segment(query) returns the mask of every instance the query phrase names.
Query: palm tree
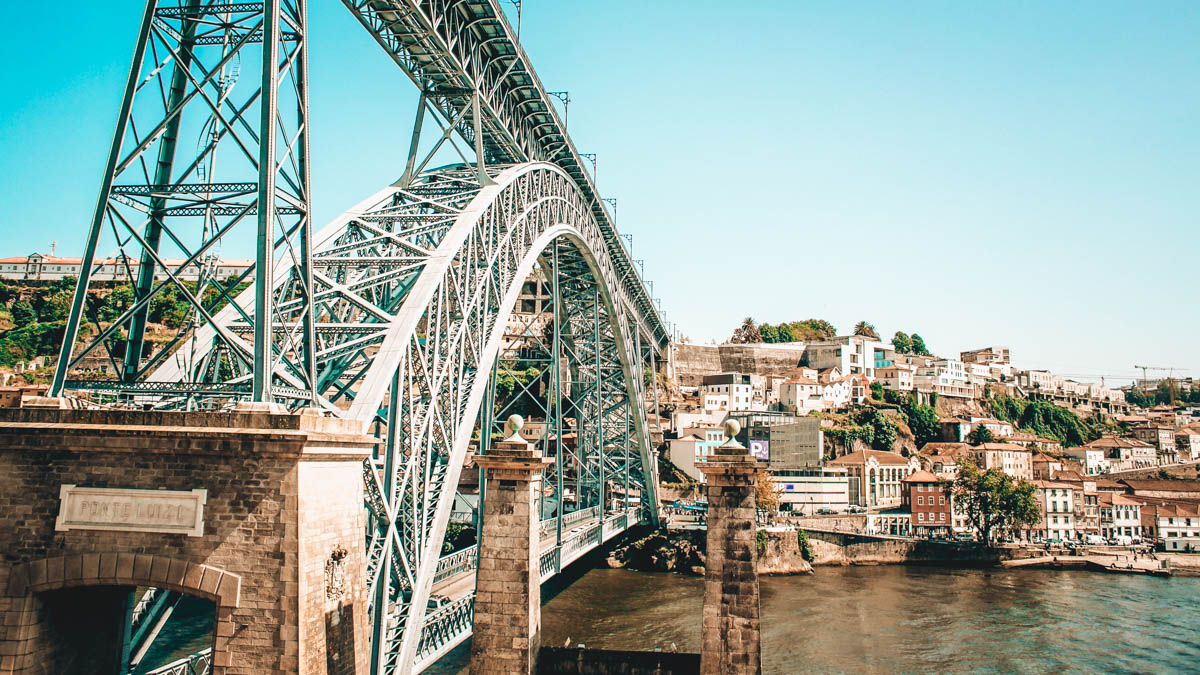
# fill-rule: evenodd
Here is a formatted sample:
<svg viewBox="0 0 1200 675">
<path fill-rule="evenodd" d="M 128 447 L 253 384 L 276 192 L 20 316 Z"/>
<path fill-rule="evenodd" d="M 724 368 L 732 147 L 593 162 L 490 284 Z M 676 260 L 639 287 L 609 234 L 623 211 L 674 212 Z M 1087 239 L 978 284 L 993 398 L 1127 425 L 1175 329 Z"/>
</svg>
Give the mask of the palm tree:
<svg viewBox="0 0 1200 675">
<path fill-rule="evenodd" d="M 762 343 L 762 337 L 759 328 L 752 317 L 746 317 L 743 321 L 741 326 L 736 329 L 730 340 L 731 343 L 743 344 L 750 343 Z"/>
<path fill-rule="evenodd" d="M 860 321 L 855 326 L 853 330 L 854 335 L 870 337 L 876 339 L 880 339 L 873 324 L 865 321 Z"/>
</svg>

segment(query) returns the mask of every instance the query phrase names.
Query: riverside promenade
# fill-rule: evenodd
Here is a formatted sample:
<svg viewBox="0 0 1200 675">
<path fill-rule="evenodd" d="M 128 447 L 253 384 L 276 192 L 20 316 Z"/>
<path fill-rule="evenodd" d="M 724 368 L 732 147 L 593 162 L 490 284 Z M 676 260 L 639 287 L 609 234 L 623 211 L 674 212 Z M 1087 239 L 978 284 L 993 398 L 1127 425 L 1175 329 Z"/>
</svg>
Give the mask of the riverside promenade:
<svg viewBox="0 0 1200 675">
<path fill-rule="evenodd" d="M 1146 554 L 1136 556 L 1128 555 L 1115 555 L 1089 554 L 1087 555 L 1055 556 L 1043 556 L 1001 561 L 1001 565 L 1008 568 L 1048 568 L 1052 569 L 1071 568 L 1078 568 L 1115 573 L 1145 574 L 1156 576 L 1169 576 L 1173 573 L 1168 560 L 1161 560 Z"/>
</svg>

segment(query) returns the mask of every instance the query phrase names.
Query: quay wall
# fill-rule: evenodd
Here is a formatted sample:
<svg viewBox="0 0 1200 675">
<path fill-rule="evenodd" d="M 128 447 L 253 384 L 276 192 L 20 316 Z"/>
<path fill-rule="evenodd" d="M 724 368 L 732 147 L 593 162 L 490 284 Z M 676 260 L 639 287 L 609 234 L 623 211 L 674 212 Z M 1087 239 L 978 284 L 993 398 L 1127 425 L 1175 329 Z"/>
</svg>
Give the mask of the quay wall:
<svg viewBox="0 0 1200 675">
<path fill-rule="evenodd" d="M 973 542 L 949 542 L 922 540 L 808 529 L 807 533 L 814 565 L 888 564 L 911 563 L 945 563 L 990 565 L 1021 555 L 1016 549 L 996 548 L 978 545 Z"/>
</svg>

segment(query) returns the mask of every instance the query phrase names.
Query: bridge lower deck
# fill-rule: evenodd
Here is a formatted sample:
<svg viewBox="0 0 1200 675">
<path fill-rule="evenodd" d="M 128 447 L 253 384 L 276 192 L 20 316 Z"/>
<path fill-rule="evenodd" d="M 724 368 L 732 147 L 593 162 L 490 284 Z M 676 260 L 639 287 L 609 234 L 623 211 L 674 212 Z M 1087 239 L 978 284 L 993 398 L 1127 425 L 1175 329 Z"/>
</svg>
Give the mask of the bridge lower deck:
<svg viewBox="0 0 1200 675">
<path fill-rule="evenodd" d="M 421 672 L 471 636 L 477 559 L 475 546 L 443 557 L 432 592 L 450 599 L 444 605 L 433 610 L 426 616 L 413 672 Z M 555 576 L 572 563 L 616 536 L 646 520 L 644 512 L 634 508 L 608 514 L 601 520 L 597 508 L 588 509 L 567 514 L 563 520 L 562 542 L 558 542 L 557 532 L 550 533 L 555 524 L 553 519 L 542 521 L 540 580 L 544 583 Z"/>
</svg>

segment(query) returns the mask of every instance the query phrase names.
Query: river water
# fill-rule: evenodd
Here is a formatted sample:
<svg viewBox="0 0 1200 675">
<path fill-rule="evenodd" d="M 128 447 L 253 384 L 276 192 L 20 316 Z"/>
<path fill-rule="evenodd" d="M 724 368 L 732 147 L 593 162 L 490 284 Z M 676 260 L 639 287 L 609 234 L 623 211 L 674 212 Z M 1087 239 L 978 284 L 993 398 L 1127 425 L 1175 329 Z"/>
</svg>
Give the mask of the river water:
<svg viewBox="0 0 1200 675">
<path fill-rule="evenodd" d="M 909 673 L 952 672 L 1023 673 L 1200 672 L 1200 578 L 1157 578 L 1072 571 L 968 569 L 899 566 L 821 567 L 811 576 L 761 578 L 763 673 Z M 701 578 L 594 568 L 552 597 L 543 607 L 543 645 L 562 645 L 568 639 L 594 648 L 630 649 L 677 648 L 681 651 L 699 651 L 702 583 Z M 469 662 L 469 650 L 463 645 L 429 672 L 460 673 Z"/>
</svg>

